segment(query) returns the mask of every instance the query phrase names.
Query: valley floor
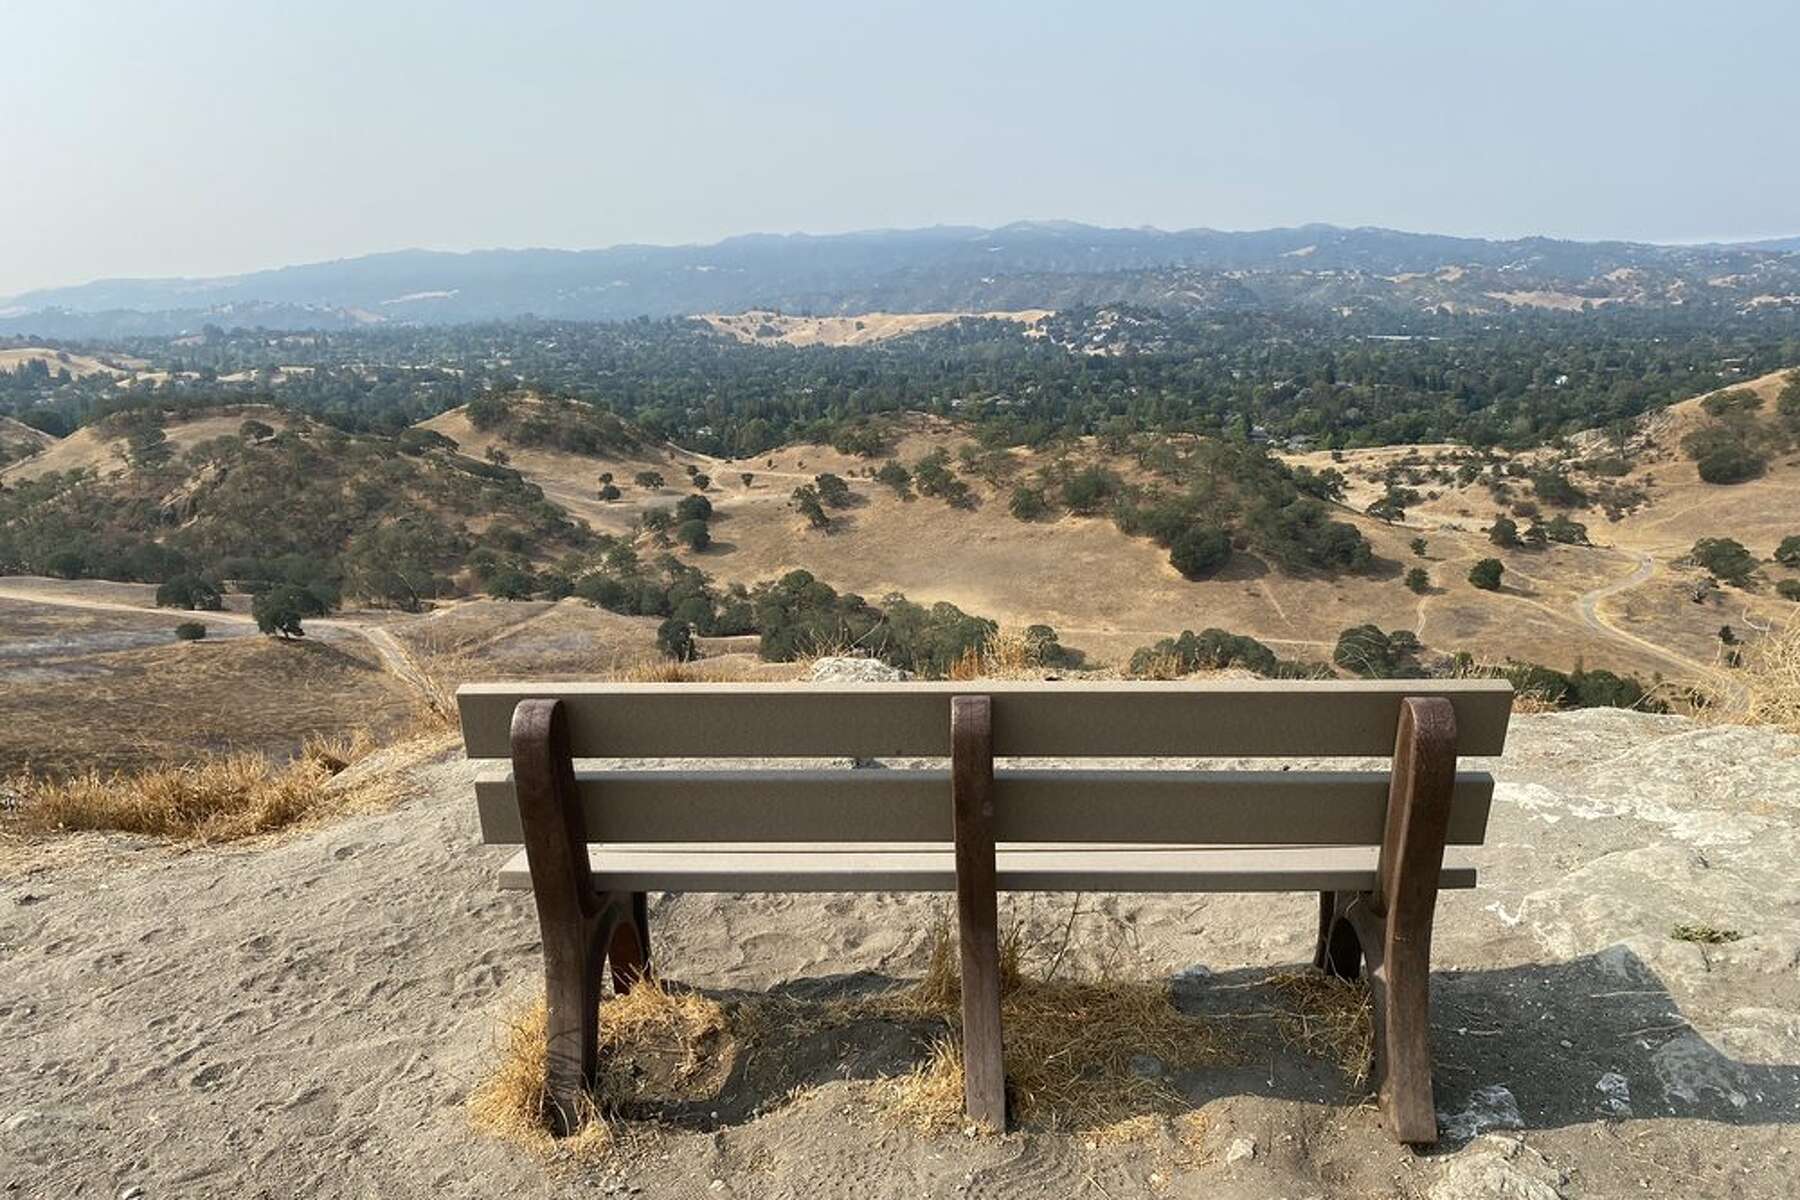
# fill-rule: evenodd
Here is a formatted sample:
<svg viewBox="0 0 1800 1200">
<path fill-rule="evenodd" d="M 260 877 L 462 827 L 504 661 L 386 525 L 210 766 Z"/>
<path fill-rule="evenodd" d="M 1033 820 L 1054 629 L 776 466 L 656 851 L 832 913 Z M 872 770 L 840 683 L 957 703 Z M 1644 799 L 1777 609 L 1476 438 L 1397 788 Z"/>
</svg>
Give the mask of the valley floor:
<svg viewBox="0 0 1800 1200">
<path fill-rule="evenodd" d="M 1800 1184 L 1800 803 L 1800 736 L 1609 710 L 1516 718 L 1509 753 L 1489 765 L 1500 781 L 1479 890 L 1444 897 L 1437 932 L 1434 1036 L 1444 1147 L 1422 1157 L 1393 1146 L 1337 1068 L 1285 1046 L 1270 1022 L 1269 974 L 1310 958 L 1315 898 L 1088 896 L 1074 939 L 1091 968 L 1100 947 L 1126 945 L 1140 970 L 1173 980 L 1181 1006 L 1212 1017 L 1237 1053 L 1229 1064 L 1175 1079 L 1201 1116 L 1191 1145 L 1160 1131 L 1127 1145 L 1039 1127 L 994 1139 L 920 1135 L 887 1123 L 870 1097 L 874 1079 L 905 1070 L 924 1050 L 904 1029 L 872 1022 L 841 1031 L 774 1030 L 764 1059 L 741 1064 L 717 1096 L 591 1167 L 548 1167 L 511 1145 L 471 1133 L 463 1102 L 491 1063 L 502 1016 L 539 986 L 537 932 L 529 896 L 494 890 L 495 854 L 479 847 L 469 770 L 448 741 L 424 765 L 402 766 L 407 796 L 396 808 L 233 848 L 180 850 L 117 835 L 0 846 L 0 1186 L 19 1196 L 583 1196 L 632 1192 L 648 1196 L 1267 1196 L 1791 1197 Z M 651 917 L 659 968 L 675 981 L 708 990 L 814 996 L 920 974 L 938 901 L 918 896 L 653 897 Z M 1060 931 L 1069 898 L 1032 896 L 1010 902 L 1031 931 Z M 1682 923 L 1740 932 L 1741 939 L 1707 946 L 1669 936 Z M 380 754 L 351 770 L 382 771 Z"/>
</svg>

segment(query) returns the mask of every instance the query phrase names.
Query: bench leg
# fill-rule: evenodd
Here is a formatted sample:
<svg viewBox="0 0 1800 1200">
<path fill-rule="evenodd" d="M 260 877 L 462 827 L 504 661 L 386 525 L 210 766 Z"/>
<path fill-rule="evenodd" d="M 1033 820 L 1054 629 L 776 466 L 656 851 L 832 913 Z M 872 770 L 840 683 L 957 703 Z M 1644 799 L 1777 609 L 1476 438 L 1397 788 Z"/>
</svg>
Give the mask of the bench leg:
<svg viewBox="0 0 1800 1200">
<path fill-rule="evenodd" d="M 650 978 L 652 974 L 646 893 L 638 892 L 629 895 L 629 919 L 621 922 L 610 941 L 609 953 L 614 994 L 624 995 L 639 981 Z"/>
<path fill-rule="evenodd" d="M 1377 891 L 1368 898 L 1380 917 L 1379 939 L 1366 917 L 1359 922 L 1363 948 L 1369 960 L 1377 1053 L 1376 1073 L 1380 1106 L 1395 1139 L 1416 1146 L 1436 1143 L 1437 1131 L 1433 1090 L 1429 998 L 1430 944 L 1456 770 L 1456 723 L 1453 705 L 1444 698 L 1408 698 L 1402 703 L 1392 772 L 1386 829 L 1379 863 Z"/>
<path fill-rule="evenodd" d="M 1385 833 L 1374 892 L 1322 895 L 1319 941 L 1315 956 L 1317 967 L 1339 977 L 1354 978 L 1358 956 L 1363 959 L 1370 990 L 1374 1043 L 1374 1073 L 1380 1109 L 1395 1141 L 1426 1146 L 1437 1141 L 1430 1038 L 1429 978 L 1431 935 L 1456 768 L 1456 729 L 1453 705 L 1441 698 L 1407 698 L 1400 715 Z"/>
<path fill-rule="evenodd" d="M 955 696 L 951 701 L 952 776 L 966 1111 L 970 1119 L 1001 1133 L 1007 1128 L 1000 987 L 995 848 L 993 833 L 993 765 L 990 698 L 983 696 Z"/>
<path fill-rule="evenodd" d="M 598 1011 L 602 973 L 608 953 L 622 929 L 633 924 L 633 898 L 620 892 L 601 897 L 593 887 L 588 857 L 585 819 L 576 793 L 565 713 L 559 700 L 529 699 L 516 706 L 510 735 L 517 800 L 544 949 L 547 1015 L 546 1115 L 558 1133 L 568 1132 L 579 1125 L 598 1074 Z"/>
<path fill-rule="evenodd" d="M 1340 892 L 1321 892 L 1319 929 L 1314 962 L 1316 968 L 1338 979 L 1356 979 L 1361 971 L 1362 953 L 1360 941 L 1344 913 L 1355 894 Z"/>
</svg>

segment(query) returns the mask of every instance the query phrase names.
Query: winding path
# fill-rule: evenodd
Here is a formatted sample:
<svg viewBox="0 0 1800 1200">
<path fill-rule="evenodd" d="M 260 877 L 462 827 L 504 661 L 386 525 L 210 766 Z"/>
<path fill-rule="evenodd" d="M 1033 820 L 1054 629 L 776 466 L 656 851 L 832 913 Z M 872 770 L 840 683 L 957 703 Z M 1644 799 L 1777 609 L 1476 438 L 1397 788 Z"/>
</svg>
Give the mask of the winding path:
<svg viewBox="0 0 1800 1200">
<path fill-rule="evenodd" d="M 255 618 L 249 614 L 227 610 L 212 610 L 190 613 L 185 610 L 176 610 L 80 596 L 58 591 L 11 587 L 0 584 L 0 599 L 57 607 L 142 614 L 179 615 L 234 625 L 255 625 Z M 432 691 L 423 673 L 397 638 L 385 628 L 369 623 L 338 618 L 307 618 L 305 624 L 313 628 L 344 632 L 363 638 L 377 654 L 384 667 L 429 703 Z"/>
</svg>

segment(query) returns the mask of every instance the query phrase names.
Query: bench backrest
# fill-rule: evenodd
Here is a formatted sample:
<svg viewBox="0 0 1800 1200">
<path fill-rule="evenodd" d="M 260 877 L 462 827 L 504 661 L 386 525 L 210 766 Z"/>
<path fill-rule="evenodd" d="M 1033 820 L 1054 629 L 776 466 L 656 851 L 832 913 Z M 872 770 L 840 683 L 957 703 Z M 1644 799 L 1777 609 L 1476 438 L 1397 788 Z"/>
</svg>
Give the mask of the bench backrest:
<svg viewBox="0 0 1800 1200">
<path fill-rule="evenodd" d="M 1513 694 L 1504 680 L 1165 683 L 973 682 L 820 686 L 804 684 L 472 684 L 457 691 L 468 757 L 507 760 L 514 707 L 523 699 L 558 699 L 566 715 L 571 755 L 577 760 L 705 760 L 697 763 L 597 763 L 575 775 L 589 839 L 606 843 L 949 843 L 954 835 L 948 764 L 916 769 L 742 768 L 724 760 L 751 758 L 949 758 L 951 697 L 980 694 L 991 699 L 993 753 L 998 759 L 1071 758 L 1191 759 L 1390 758 L 1404 698 L 1443 697 L 1454 707 L 1459 756 L 1494 756 L 1502 752 Z M 1390 770 L 1168 770 L 1150 766 L 1057 768 L 1000 762 L 995 773 L 993 832 L 999 842 L 1381 845 L 1387 821 Z M 522 832 L 510 767 L 501 760 L 479 770 L 476 788 L 484 842 L 520 845 Z M 1494 784 L 1484 772 L 1457 773 L 1447 840 L 1452 846 L 1481 843 Z"/>
</svg>

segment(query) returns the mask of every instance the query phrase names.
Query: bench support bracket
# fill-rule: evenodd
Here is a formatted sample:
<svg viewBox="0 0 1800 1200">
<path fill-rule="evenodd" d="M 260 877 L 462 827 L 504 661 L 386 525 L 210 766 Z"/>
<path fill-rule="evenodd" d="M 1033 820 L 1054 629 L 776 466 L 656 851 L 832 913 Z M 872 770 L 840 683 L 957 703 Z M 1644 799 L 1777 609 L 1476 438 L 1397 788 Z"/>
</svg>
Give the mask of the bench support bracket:
<svg viewBox="0 0 1800 1200">
<path fill-rule="evenodd" d="M 1354 979 L 1361 963 L 1370 986 L 1375 1049 L 1374 1075 L 1381 1111 L 1396 1141 L 1424 1146 L 1437 1142 L 1430 1042 L 1429 983 L 1431 935 L 1456 769 L 1456 724 L 1453 706 L 1443 698 L 1408 698 L 1402 702 L 1391 780 L 1386 829 L 1378 867 L 1376 891 L 1365 893 L 1322 893 L 1316 966 L 1334 976 Z"/>
<path fill-rule="evenodd" d="M 548 1064 L 546 1086 L 547 1116 L 558 1133 L 570 1132 L 582 1122 L 599 1074 L 598 1015 L 603 967 L 610 956 L 615 991 L 624 991 L 649 973 L 646 897 L 641 893 L 598 893 L 593 886 L 588 857 L 588 833 L 574 778 L 566 715 L 560 700 L 528 699 L 516 705 L 511 728 L 512 759 L 523 839 L 528 856 L 545 960 Z"/>
<path fill-rule="evenodd" d="M 963 1039 L 965 1108 L 968 1118 L 1001 1133 L 1006 1129 L 1005 1079 L 1003 1066 L 994 818 L 994 784 L 991 700 L 986 696 L 955 696 L 951 702 L 952 779 Z"/>
</svg>

